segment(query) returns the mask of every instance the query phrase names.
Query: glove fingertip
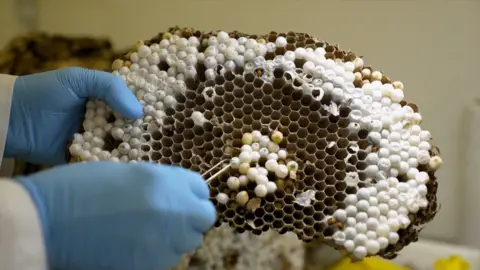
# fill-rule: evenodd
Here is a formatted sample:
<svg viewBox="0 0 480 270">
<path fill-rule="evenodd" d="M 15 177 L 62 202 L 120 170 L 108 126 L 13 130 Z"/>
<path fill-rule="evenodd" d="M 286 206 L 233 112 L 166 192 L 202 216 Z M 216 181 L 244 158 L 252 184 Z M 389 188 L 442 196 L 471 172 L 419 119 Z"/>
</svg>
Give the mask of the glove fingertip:
<svg viewBox="0 0 480 270">
<path fill-rule="evenodd" d="M 138 100 L 135 96 L 120 78 L 113 86 L 116 89 L 111 89 L 114 91 L 109 91 L 109 95 L 105 97 L 106 101 L 113 109 L 119 113 L 124 117 L 130 119 L 136 119 L 140 118 L 143 114 L 143 110 L 142 106 Z"/>
<path fill-rule="evenodd" d="M 137 98 L 127 86 L 125 82 L 122 78 L 106 72 L 93 70 L 89 70 L 86 72 L 88 79 L 94 84 L 89 87 L 87 97 L 92 97 L 99 98 L 106 102 L 112 109 L 119 113 L 124 117 L 130 119 L 139 119 L 143 114 L 143 109 Z"/>
<path fill-rule="evenodd" d="M 210 210 L 207 216 L 207 223 L 208 223 L 211 225 L 208 227 L 212 227 L 215 223 L 217 219 L 217 212 L 215 206 L 212 201 L 207 201 L 208 205 L 209 203 L 209 208 Z"/>
<path fill-rule="evenodd" d="M 198 198 L 203 199 L 208 199 L 210 195 L 210 191 L 209 186 L 205 181 L 205 180 L 201 175 L 191 173 L 193 174 L 189 177 L 191 189 Z"/>
<path fill-rule="evenodd" d="M 119 104 L 118 108 L 113 108 L 124 117 L 128 119 L 137 119 L 143 116 L 143 109 L 141 105 L 138 101 L 138 100 L 135 99 L 130 102 L 126 102 L 122 104 Z"/>
<path fill-rule="evenodd" d="M 200 202 L 198 206 L 198 210 L 200 214 L 196 223 L 192 224 L 197 231 L 203 233 L 204 233 L 211 229 L 214 225 L 217 219 L 217 214 L 216 209 L 214 205 L 211 201 L 207 200 L 205 200 Z"/>
</svg>

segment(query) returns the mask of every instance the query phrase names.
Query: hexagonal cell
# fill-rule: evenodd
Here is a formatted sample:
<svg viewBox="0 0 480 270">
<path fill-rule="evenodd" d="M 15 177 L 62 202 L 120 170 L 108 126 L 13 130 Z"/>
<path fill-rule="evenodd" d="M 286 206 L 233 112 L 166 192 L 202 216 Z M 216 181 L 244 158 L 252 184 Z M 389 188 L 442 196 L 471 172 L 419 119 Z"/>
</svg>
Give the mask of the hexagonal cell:
<svg viewBox="0 0 480 270">
<path fill-rule="evenodd" d="M 315 213 L 318 213 L 324 210 L 325 208 L 325 204 L 321 201 L 319 200 L 315 202 L 313 206 L 315 211 L 317 212 Z M 322 214 L 322 218 L 323 220 L 323 216 Z M 322 200 L 325 198 L 320 199 Z M 318 221 L 320 221 L 319 219 Z"/>
<path fill-rule="evenodd" d="M 333 186 L 327 186 L 325 190 L 326 191 L 324 191 L 327 196 L 332 197 L 335 195 L 336 191 L 335 187 Z M 326 205 L 328 205 L 327 202 Z M 331 206 L 330 204 L 329 206 Z"/>
<path fill-rule="evenodd" d="M 325 193 L 322 192 L 324 191 L 326 187 L 326 183 L 323 181 L 318 181 L 315 185 L 315 187 L 314 185 L 315 190 L 319 191 L 323 191 L 320 193 L 316 192 L 316 196 L 318 196 Z"/>
<path fill-rule="evenodd" d="M 297 136 L 302 139 L 306 139 L 309 134 L 307 129 L 300 124 L 300 127 L 297 132 Z"/>
<path fill-rule="evenodd" d="M 293 226 L 296 230 L 301 231 L 303 230 L 305 226 L 303 221 L 299 220 L 295 220 L 297 221 L 294 221 Z"/>
<path fill-rule="evenodd" d="M 346 176 L 346 172 L 342 170 L 338 170 L 334 175 L 335 179 L 337 180 L 336 184 L 341 183 L 337 181 L 339 181 L 344 180 Z"/>
<path fill-rule="evenodd" d="M 334 165 L 335 169 L 341 171 L 345 170 L 347 167 L 346 163 L 344 163 L 346 162 L 342 160 L 338 160 Z"/>
<path fill-rule="evenodd" d="M 298 181 L 294 183 L 294 186 L 295 190 L 304 190 L 306 187 L 305 183 Z"/>
<path fill-rule="evenodd" d="M 305 215 L 304 215 L 303 211 L 299 210 L 296 211 L 292 214 L 294 215 L 292 215 L 295 220 L 301 220 L 303 219 Z"/>
<path fill-rule="evenodd" d="M 292 215 L 288 214 L 289 215 L 284 216 L 283 221 L 283 223 L 289 225 L 293 224 L 295 220 Z"/>
<path fill-rule="evenodd" d="M 330 165 L 328 166 L 334 165 L 337 161 L 337 160 L 334 155 L 329 155 L 325 157 L 324 160 L 325 164 Z"/>
<path fill-rule="evenodd" d="M 288 126 L 289 132 L 294 133 L 296 133 L 299 129 L 299 124 L 296 122 L 291 122 Z"/>
<path fill-rule="evenodd" d="M 172 152 L 170 148 L 162 148 L 160 152 L 162 156 L 166 157 L 170 157 L 172 154 Z"/>
<path fill-rule="evenodd" d="M 149 157 L 150 157 L 149 159 L 146 157 L 145 156 L 143 157 L 145 161 L 157 161 L 161 159 L 162 157 L 161 153 L 154 151 L 156 152 L 152 152 Z"/>
</svg>

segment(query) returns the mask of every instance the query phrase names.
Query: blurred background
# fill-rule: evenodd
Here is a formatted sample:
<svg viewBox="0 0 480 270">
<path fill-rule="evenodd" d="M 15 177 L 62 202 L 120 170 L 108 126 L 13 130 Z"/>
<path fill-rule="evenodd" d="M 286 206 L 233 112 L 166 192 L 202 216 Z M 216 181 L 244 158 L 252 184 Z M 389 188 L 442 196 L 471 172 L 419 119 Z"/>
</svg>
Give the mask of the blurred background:
<svg viewBox="0 0 480 270">
<path fill-rule="evenodd" d="M 295 0 L 290 1 L 252 0 L 235 1 L 225 0 L 181 0 L 171 1 L 149 0 L 89 0 L 77 1 L 55 0 L 0 0 L 0 48 L 12 43 L 12 39 L 32 31 L 38 31 L 75 37 L 105 38 L 118 51 L 125 50 L 139 39 L 148 39 L 174 25 L 193 27 L 200 30 L 237 30 L 250 33 L 265 33 L 273 30 L 282 32 L 291 31 L 306 32 L 363 56 L 366 63 L 386 73 L 391 78 L 405 83 L 406 98 L 419 106 L 424 119 L 423 127 L 431 131 L 444 159 L 444 167 L 438 172 L 441 210 L 437 217 L 423 232 L 422 237 L 480 248 L 480 237 L 476 231 L 480 224 L 480 182 L 475 178 L 480 164 L 480 157 L 474 151 L 480 152 L 480 140 L 475 125 L 480 126 L 480 117 L 475 121 L 476 105 L 480 96 L 480 89 L 476 84 L 479 78 L 480 52 L 480 0 L 337 0 L 333 1 Z M 7 59 L 7 54 L 0 54 L 0 61 Z M 100 48 L 109 47 L 103 43 Z"/>
</svg>

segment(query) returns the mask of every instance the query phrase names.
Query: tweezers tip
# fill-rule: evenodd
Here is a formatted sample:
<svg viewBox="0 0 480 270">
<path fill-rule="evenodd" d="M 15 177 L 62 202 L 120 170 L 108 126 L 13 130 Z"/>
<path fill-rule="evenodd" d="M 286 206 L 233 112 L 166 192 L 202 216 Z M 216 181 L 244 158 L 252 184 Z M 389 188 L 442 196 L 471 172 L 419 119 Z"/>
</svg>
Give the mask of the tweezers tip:
<svg viewBox="0 0 480 270">
<path fill-rule="evenodd" d="M 228 164 L 228 165 L 224 167 L 219 171 L 207 179 L 206 182 L 207 184 L 211 182 L 213 180 L 217 178 L 217 177 L 225 172 L 230 169 L 230 164 Z"/>
</svg>

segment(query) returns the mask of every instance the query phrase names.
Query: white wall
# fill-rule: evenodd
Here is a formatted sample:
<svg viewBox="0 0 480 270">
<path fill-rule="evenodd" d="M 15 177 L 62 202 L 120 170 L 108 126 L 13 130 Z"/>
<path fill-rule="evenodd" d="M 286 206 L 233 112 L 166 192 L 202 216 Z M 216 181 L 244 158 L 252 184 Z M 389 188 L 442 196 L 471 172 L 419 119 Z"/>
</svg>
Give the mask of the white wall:
<svg viewBox="0 0 480 270">
<path fill-rule="evenodd" d="M 480 25 L 480 2 L 473 0 L 425 0 L 341 1 L 297 0 L 293 1 L 253 0 L 234 1 L 230 0 L 180 0 L 172 1 L 150 0 L 90 0 L 76 1 L 54 0 L 40 0 L 39 29 L 60 33 L 109 36 L 118 47 L 130 46 L 135 40 L 149 38 L 158 32 L 176 24 L 206 30 L 219 29 L 261 33 L 271 30 L 282 31 L 294 30 L 308 32 L 331 42 L 335 42 L 365 57 L 366 62 L 386 72 L 391 78 L 403 81 L 406 86 L 407 98 L 419 105 L 424 117 L 424 127 L 432 131 L 435 141 L 441 148 L 445 164 L 439 174 L 440 188 L 439 193 L 442 209 L 436 220 L 425 230 L 425 235 L 447 240 L 457 238 L 460 221 L 460 187 L 462 180 L 461 144 L 464 138 L 461 129 L 462 112 L 471 99 L 480 95 L 480 90 L 477 85 L 480 41 L 480 36 L 477 30 Z M 480 201 L 478 215 L 480 219 Z"/>
<path fill-rule="evenodd" d="M 23 27 L 21 25 L 17 19 L 16 14 L 14 11 L 14 0 L 0 0 L 0 48 L 2 48 L 10 39 L 24 31 Z"/>
</svg>

